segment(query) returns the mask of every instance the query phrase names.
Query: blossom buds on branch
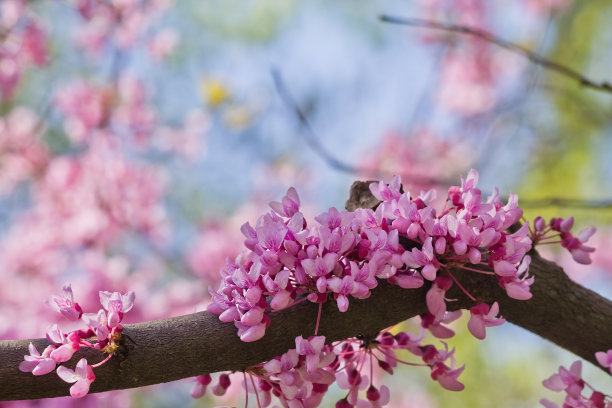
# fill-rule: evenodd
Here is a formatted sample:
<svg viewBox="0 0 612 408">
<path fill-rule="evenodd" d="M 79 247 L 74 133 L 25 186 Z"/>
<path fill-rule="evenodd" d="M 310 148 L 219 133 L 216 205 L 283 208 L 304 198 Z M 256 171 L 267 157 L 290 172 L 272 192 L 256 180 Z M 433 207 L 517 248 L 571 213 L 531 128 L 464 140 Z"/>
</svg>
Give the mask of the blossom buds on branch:
<svg viewBox="0 0 612 408">
<path fill-rule="evenodd" d="M 29 348 L 30 355 L 24 356 L 24 360 L 19 366 L 19 370 L 23 372 L 31 372 L 35 375 L 42 375 L 47 374 L 56 369 L 56 365 L 61 364 L 57 368 L 57 374 L 63 380 L 69 383 L 74 383 L 70 389 L 71 396 L 78 398 L 85 396 L 89 392 L 90 384 L 96 379 L 92 369 L 103 364 L 118 352 L 119 345 L 122 340 L 122 329 L 121 322 L 125 313 L 132 309 L 135 297 L 135 293 L 130 291 L 123 295 L 117 292 L 112 293 L 103 291 L 99 293 L 101 303 L 104 309 L 100 309 L 97 314 L 91 313 L 84 313 L 78 303 L 74 302 L 73 293 L 70 284 L 65 284 L 62 288 L 62 296 L 52 295 L 47 303 L 69 320 L 82 320 L 87 328 L 72 331 L 66 334 L 55 324 L 47 333 L 47 338 L 52 344 L 44 349 L 42 356 L 31 342 Z M 61 363 L 69 361 L 72 357 L 82 346 L 98 350 L 108 356 L 95 365 L 89 365 L 87 359 L 81 358 L 73 371 Z"/>
</svg>

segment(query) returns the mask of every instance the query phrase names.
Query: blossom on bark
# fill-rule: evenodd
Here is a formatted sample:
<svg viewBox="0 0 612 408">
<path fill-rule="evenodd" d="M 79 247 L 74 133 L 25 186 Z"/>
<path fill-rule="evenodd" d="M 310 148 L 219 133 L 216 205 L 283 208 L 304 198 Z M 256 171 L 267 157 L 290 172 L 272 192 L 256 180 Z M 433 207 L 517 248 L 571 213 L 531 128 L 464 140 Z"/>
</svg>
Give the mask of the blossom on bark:
<svg viewBox="0 0 612 408">
<path fill-rule="evenodd" d="M 124 314 L 131 310 L 134 304 L 135 294 L 133 291 L 128 291 L 126 294 L 122 295 L 118 292 L 99 291 L 100 302 L 105 310 L 109 311 L 108 318 L 108 325 L 112 328 L 118 326 L 122 319 Z"/>
<path fill-rule="evenodd" d="M 499 310 L 499 306 L 497 302 L 494 302 L 490 307 L 486 304 L 480 303 L 470 309 L 470 319 L 468 322 L 468 329 L 477 339 L 482 340 L 486 337 L 486 327 L 494 327 L 502 324 L 506 321 L 501 317 L 497 317 Z"/>
<path fill-rule="evenodd" d="M 64 366 L 60 366 L 57 370 L 58 376 L 64 381 L 70 383 L 74 383 L 70 389 L 71 396 L 75 398 L 80 398 L 85 396 L 89 392 L 90 384 L 95 380 L 95 376 L 91 367 L 83 357 L 77 364 L 74 371 Z"/>
<path fill-rule="evenodd" d="M 23 372 L 31 372 L 35 375 L 44 375 L 54 370 L 57 364 L 55 360 L 50 357 L 51 352 L 55 350 L 55 345 L 48 345 L 43 351 L 42 356 L 30 341 L 29 348 L 30 355 L 24 356 L 24 361 L 20 363 L 19 370 Z"/>
</svg>

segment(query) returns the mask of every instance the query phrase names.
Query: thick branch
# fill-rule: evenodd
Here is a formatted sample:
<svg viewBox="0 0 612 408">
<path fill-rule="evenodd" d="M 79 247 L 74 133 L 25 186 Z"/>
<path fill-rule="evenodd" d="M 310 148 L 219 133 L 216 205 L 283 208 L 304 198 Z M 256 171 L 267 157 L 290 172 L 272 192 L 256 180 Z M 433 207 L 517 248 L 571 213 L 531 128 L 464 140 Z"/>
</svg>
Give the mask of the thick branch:
<svg viewBox="0 0 612 408">
<path fill-rule="evenodd" d="M 270 359 L 294 346 L 294 338 L 299 335 L 308 336 L 313 334 L 318 306 L 308 303 L 303 303 L 289 309 L 271 314 L 272 322 L 263 339 L 253 343 L 243 343 L 238 338 L 233 324 L 220 323 L 217 317 L 204 312 L 163 320 L 125 326 L 124 332 L 136 343 L 123 360 L 115 358 L 95 370 L 96 380 L 92 385 L 91 392 L 130 388 L 171 381 L 200 374 L 231 370 L 242 370 L 251 365 Z M 559 266 L 543 259 L 534 253 L 530 271 L 537 277 L 532 289 L 533 297 L 529 302 L 510 299 L 491 276 L 458 270 L 452 272 L 470 292 L 480 300 L 488 303 L 497 300 L 507 320 L 547 339 L 583 358 L 595 363 L 594 352 L 612 348 L 612 302 L 571 281 Z M 408 290 L 381 283 L 367 300 L 350 300 L 350 307 L 346 313 L 340 313 L 334 303 L 324 305 L 320 331 L 330 342 L 361 334 L 373 335 L 382 329 L 426 311 L 424 299 L 427 288 Z M 31 340 L 41 351 L 48 343 L 46 339 L 0 341 L 0 400 L 30 399 L 68 395 L 69 386 L 52 373 L 41 377 L 19 372 L 18 367 Z M 473 304 L 463 295 L 456 291 L 448 295 L 459 300 L 450 304 L 453 308 L 465 308 Z M 359 192 L 350 201 L 368 202 L 368 191 L 358 182 L 352 191 Z M 72 367 L 82 356 L 87 356 L 91 364 L 101 360 L 97 354 L 89 351 L 78 353 L 68 365 Z"/>
</svg>

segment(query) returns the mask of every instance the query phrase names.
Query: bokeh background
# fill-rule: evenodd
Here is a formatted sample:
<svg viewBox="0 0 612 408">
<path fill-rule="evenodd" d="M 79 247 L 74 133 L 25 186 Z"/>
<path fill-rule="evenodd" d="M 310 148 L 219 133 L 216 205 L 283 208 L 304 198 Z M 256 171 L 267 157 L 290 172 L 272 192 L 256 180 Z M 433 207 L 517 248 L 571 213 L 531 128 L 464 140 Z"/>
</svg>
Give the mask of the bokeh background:
<svg viewBox="0 0 612 408">
<path fill-rule="evenodd" d="M 297 187 L 307 216 L 334 206 L 342 208 L 354 179 L 381 179 L 399 173 L 410 191 L 435 188 L 440 196 L 472 167 L 478 170 L 483 191 L 518 192 L 527 218 L 575 215 L 578 229 L 595 224 L 593 264 L 583 268 L 562 252 L 546 247 L 545 255 L 563 265 L 572 278 L 610 297 L 612 285 L 612 180 L 612 93 L 585 88 L 576 80 L 545 69 L 515 52 L 507 51 L 478 37 L 380 22 L 379 14 L 425 19 L 482 29 L 598 81 L 612 80 L 611 5 L 609 1 L 535 0 L 499 1 L 475 0 L 355 1 L 119 0 L 34 1 L 2 0 L 0 8 L 0 339 L 42 337 L 50 323 L 61 322 L 44 301 L 70 280 L 78 302 L 89 312 L 98 310 L 98 290 L 136 291 L 136 307 L 126 317 L 130 323 L 201 311 L 208 302 L 208 285 L 217 286 L 219 267 L 242 250 L 241 224 L 254 221 L 291 186 Z M 468 334 L 462 319 L 450 344 L 457 347 L 456 359 L 467 366 L 460 378 L 467 390 L 457 393 L 444 390 L 417 367 L 404 369 L 389 379 L 393 407 L 533 407 L 541 397 L 560 401 L 540 384 L 562 365 L 569 366 L 575 357 L 510 324 L 489 331 L 483 343 Z M 134 390 L 91 395 L 81 400 L 61 399 L 0 404 L 4 406 L 201 406 L 243 404 L 239 386 L 221 400 L 189 398 L 190 383 L 180 382 Z M 612 390 L 608 375 L 585 365 L 585 375 L 599 390 Z M 329 406 L 342 396 L 331 391 Z M 299 108 L 309 123 L 300 120 Z"/>
</svg>

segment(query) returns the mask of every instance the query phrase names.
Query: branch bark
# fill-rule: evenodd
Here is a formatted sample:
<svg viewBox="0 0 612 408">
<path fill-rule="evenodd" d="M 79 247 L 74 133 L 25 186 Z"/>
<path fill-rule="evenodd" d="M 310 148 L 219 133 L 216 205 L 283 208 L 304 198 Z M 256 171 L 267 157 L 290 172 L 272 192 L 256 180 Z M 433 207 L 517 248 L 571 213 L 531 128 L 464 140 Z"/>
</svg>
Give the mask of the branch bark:
<svg viewBox="0 0 612 408">
<path fill-rule="evenodd" d="M 240 342 L 233 324 L 220 322 L 217 317 L 205 312 L 156 321 L 124 326 L 124 331 L 135 343 L 134 348 L 125 354 L 125 359 L 115 358 L 95 370 L 96 380 L 91 387 L 91 392 L 125 389 L 172 381 L 201 374 L 222 371 L 238 371 L 281 354 L 294 346 L 294 337 L 313 335 L 318 306 L 305 302 L 289 309 L 271 314 L 271 326 L 262 340 L 251 343 Z M 507 320 L 552 342 L 595 364 L 594 352 L 612 348 L 612 302 L 570 280 L 560 267 L 533 252 L 530 272 L 537 277 L 531 288 L 534 297 L 526 302 L 510 299 L 491 276 L 456 270 L 452 272 L 466 289 L 479 300 L 488 303 L 498 300 L 502 314 Z M 425 298 L 427 287 L 408 290 L 381 282 L 367 300 L 351 300 L 348 312 L 340 313 L 333 302 L 324 305 L 319 331 L 330 342 L 362 334 L 372 336 L 383 329 L 426 311 Z M 40 351 L 48 344 L 46 339 L 0 341 L 0 400 L 34 399 L 69 395 L 69 386 L 53 373 L 38 377 L 18 371 L 18 366 L 32 341 Z M 357 204 L 372 206 L 376 204 L 363 182 L 356 182 L 346 208 L 353 208 Z M 448 305 L 453 309 L 467 308 L 474 304 L 454 286 L 448 296 L 459 300 Z M 101 359 L 97 352 L 86 350 L 78 352 L 68 365 L 72 367 L 83 356 L 92 364 Z"/>
</svg>

